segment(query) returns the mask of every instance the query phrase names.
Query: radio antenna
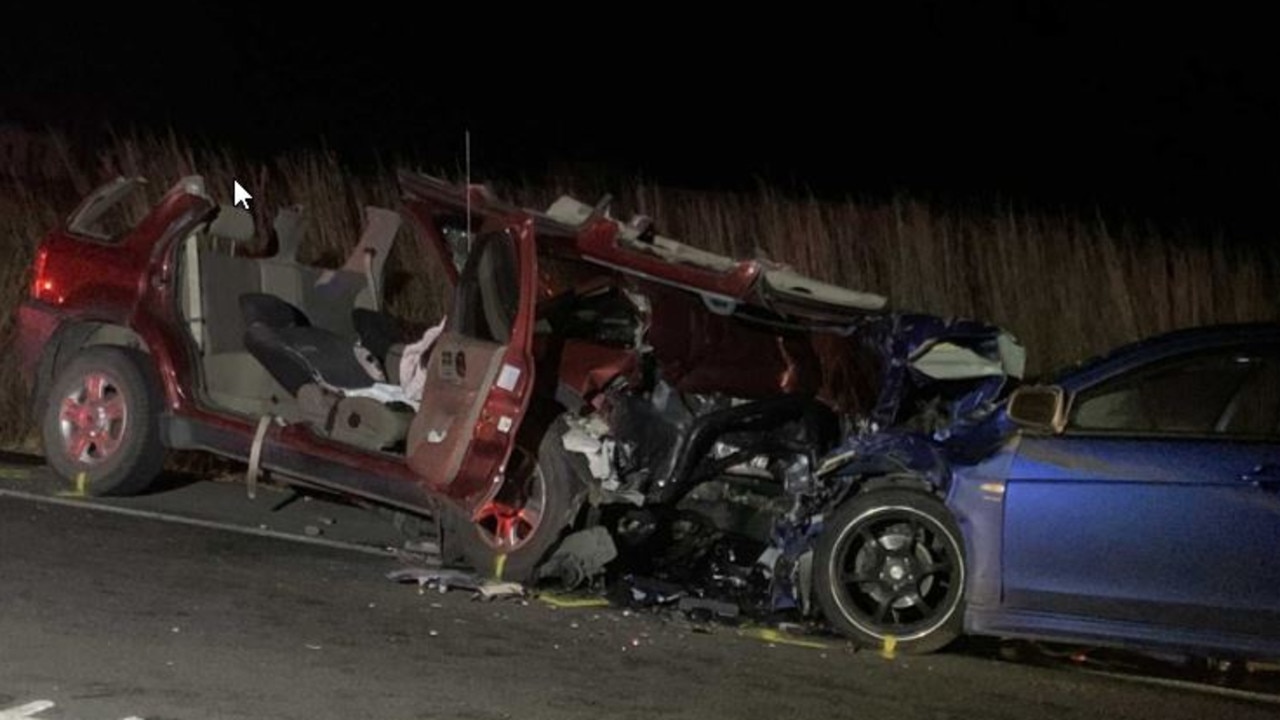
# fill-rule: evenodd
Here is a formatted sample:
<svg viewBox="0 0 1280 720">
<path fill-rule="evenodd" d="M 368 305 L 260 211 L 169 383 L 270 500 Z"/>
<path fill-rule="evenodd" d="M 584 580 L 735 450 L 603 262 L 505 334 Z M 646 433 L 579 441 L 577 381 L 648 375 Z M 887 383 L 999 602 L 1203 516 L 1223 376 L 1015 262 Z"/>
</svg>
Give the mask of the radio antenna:
<svg viewBox="0 0 1280 720">
<path fill-rule="evenodd" d="M 469 128 L 464 133 L 465 177 L 467 240 L 469 245 L 472 232 L 471 189 L 471 159 L 470 136 Z"/>
</svg>

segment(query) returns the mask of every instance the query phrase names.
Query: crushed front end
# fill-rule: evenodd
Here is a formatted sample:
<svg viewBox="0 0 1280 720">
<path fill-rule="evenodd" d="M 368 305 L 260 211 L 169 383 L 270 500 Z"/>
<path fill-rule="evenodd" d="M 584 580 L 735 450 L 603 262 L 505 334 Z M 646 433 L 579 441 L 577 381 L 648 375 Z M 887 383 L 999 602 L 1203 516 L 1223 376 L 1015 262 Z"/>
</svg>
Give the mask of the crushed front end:
<svg viewBox="0 0 1280 720">
<path fill-rule="evenodd" d="M 771 578 L 770 598 L 773 609 L 796 608 L 809 615 L 813 549 L 824 528 L 823 519 L 848 498 L 871 488 L 899 485 L 945 495 L 952 480 L 946 454 L 950 445 L 971 442 L 981 426 L 1024 373 L 1025 352 L 1015 337 L 998 327 L 974 321 L 917 314 L 892 314 L 867 323 L 859 330 L 858 341 L 876 350 L 883 364 L 880 393 L 872 411 L 850 420 L 850 430 L 839 445 L 819 457 L 796 453 L 781 475 L 791 505 L 773 524 L 772 545 L 762 558 Z"/>
</svg>

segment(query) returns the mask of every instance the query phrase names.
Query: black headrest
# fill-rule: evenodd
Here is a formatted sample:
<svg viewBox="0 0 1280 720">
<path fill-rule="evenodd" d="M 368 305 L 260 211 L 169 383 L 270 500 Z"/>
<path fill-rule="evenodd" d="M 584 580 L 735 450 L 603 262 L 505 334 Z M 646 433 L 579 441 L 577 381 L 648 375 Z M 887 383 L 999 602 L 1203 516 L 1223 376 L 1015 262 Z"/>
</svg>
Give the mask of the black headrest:
<svg viewBox="0 0 1280 720">
<path fill-rule="evenodd" d="M 305 327 L 310 325 L 309 319 L 301 310 L 281 298 L 265 293 L 244 293 L 239 298 L 239 304 L 246 327 L 259 323 L 275 328 L 294 327 Z"/>
</svg>

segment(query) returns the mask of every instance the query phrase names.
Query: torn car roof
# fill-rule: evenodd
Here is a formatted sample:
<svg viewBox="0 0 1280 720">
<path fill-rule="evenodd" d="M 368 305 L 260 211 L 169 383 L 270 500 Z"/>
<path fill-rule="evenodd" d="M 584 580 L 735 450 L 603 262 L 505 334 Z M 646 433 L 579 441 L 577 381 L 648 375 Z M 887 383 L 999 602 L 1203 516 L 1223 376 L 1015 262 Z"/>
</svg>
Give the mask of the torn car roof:
<svg viewBox="0 0 1280 720">
<path fill-rule="evenodd" d="M 762 307 L 784 316 L 819 322 L 846 323 L 866 314 L 887 310 L 886 297 L 819 281 L 782 264 L 760 260 L 741 260 L 703 250 L 653 232 L 650 219 L 640 216 L 624 223 L 607 215 L 608 198 L 594 206 L 564 195 L 544 211 L 522 208 L 497 199 L 484 186 L 458 186 L 440 178 L 402 170 L 397 176 L 407 204 L 466 211 L 482 218 L 525 216 L 532 219 L 540 240 L 591 263 L 698 293 L 711 310 L 728 314 L 743 303 Z"/>
</svg>

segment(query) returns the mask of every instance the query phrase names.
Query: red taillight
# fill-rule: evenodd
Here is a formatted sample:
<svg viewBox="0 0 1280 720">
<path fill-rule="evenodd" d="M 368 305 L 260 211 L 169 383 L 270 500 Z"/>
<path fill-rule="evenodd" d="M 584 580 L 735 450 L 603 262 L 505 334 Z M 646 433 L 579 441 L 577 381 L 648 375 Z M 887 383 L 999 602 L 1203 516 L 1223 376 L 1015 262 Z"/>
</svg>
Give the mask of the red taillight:
<svg viewBox="0 0 1280 720">
<path fill-rule="evenodd" d="M 36 255 L 33 266 L 33 279 L 30 293 L 32 297 L 40 298 L 42 286 L 47 282 L 44 275 L 48 252 L 46 248 L 41 248 Z"/>
<path fill-rule="evenodd" d="M 57 301 L 53 280 L 46 276 L 45 272 L 48 258 L 48 248 L 42 248 L 37 252 L 34 264 L 32 285 L 30 291 L 32 298 L 48 301 Z"/>
</svg>

